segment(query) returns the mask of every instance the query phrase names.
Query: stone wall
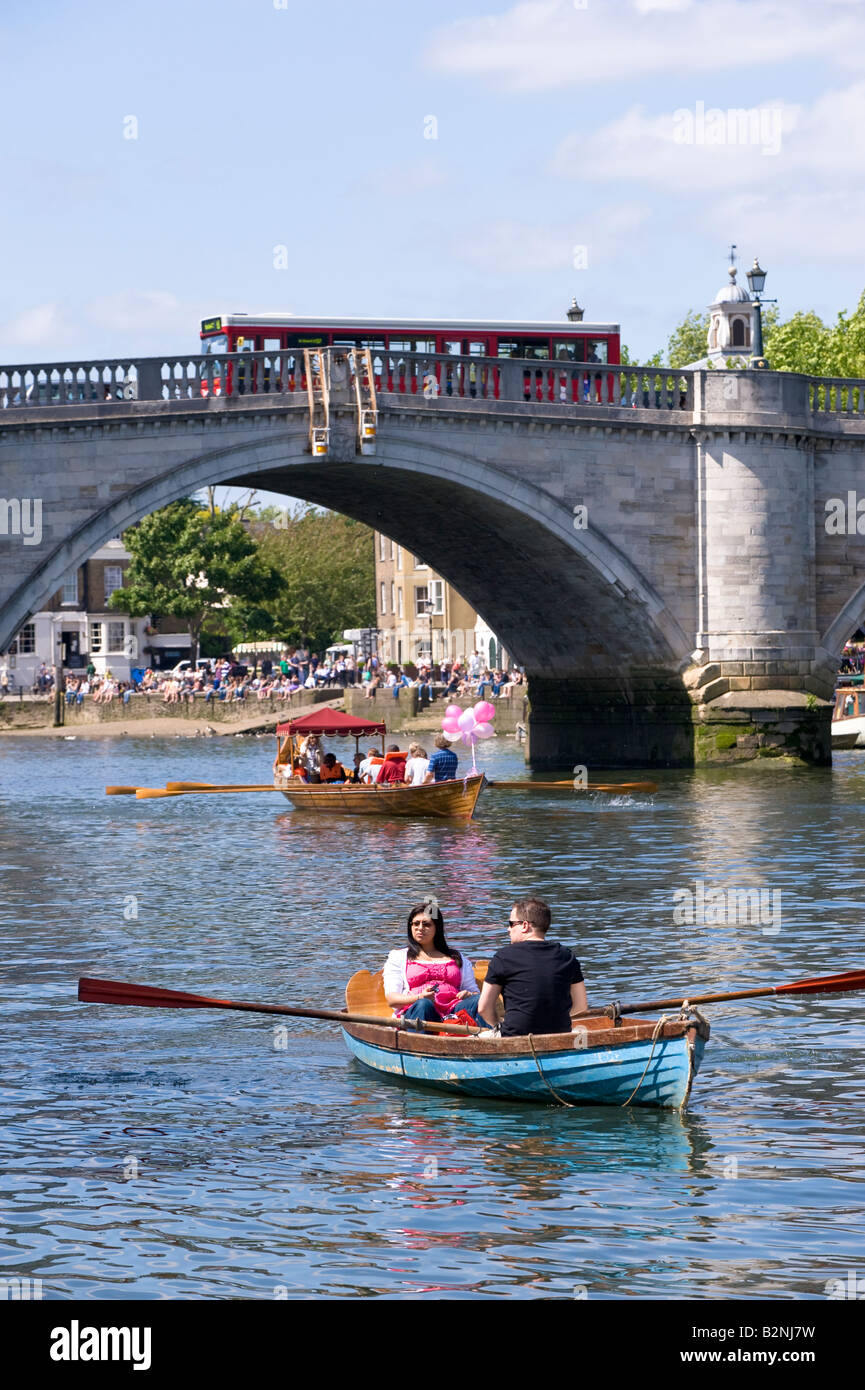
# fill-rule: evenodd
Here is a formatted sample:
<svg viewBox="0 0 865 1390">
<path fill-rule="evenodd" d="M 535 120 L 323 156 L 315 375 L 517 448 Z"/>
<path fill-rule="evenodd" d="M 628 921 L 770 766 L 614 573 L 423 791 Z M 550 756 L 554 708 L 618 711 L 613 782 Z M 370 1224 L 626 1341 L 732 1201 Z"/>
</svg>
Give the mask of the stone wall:
<svg viewBox="0 0 865 1390">
<path fill-rule="evenodd" d="M 117 697 L 108 704 L 96 703 L 88 696 L 82 704 L 63 705 L 63 727 L 116 723 L 126 723 L 147 719 L 182 719 L 213 724 L 240 724 L 268 716 L 277 722 L 293 718 L 321 703 L 341 699 L 342 690 L 328 688 L 314 692 L 306 691 L 302 700 L 282 701 L 271 699 L 259 700 L 254 697 L 228 703 L 215 700 L 208 703 L 199 696 L 192 702 L 167 703 L 158 695 L 133 694 L 127 704 Z M 5 728 L 45 728 L 54 724 L 54 697 L 32 697 L 0 699 L 0 733 Z"/>
</svg>

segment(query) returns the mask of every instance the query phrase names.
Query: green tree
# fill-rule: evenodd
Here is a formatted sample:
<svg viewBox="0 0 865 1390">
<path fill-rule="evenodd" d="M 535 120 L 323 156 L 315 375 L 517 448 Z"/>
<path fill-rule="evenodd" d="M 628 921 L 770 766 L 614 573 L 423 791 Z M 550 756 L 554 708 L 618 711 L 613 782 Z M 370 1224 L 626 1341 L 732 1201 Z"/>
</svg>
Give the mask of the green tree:
<svg viewBox="0 0 865 1390">
<path fill-rule="evenodd" d="M 270 631 L 285 641 L 309 644 L 315 650 L 323 650 L 348 627 L 365 627 L 375 625 L 375 606 L 373 533 L 367 526 L 344 515 L 308 506 L 294 514 L 282 513 L 269 523 L 260 522 L 253 527 L 263 560 L 280 574 L 280 587 L 276 597 L 264 605 L 271 624 Z"/>
<path fill-rule="evenodd" d="M 236 640 L 244 636 L 254 607 L 277 595 L 280 577 L 261 555 L 255 540 L 232 507 L 222 511 L 202 508 L 201 503 L 187 497 L 153 513 L 124 534 L 124 542 L 132 557 L 123 587 L 112 595 L 108 605 L 134 616 L 171 616 L 187 620 L 192 660 L 196 660 L 204 624 L 215 617 Z"/>
<path fill-rule="evenodd" d="M 816 375 L 836 374 L 828 365 L 832 354 L 832 332 L 813 311 L 797 311 L 785 322 L 780 321 L 776 310 L 775 321 L 767 320 L 769 315 L 764 315 L 764 351 L 772 369 Z"/>
<path fill-rule="evenodd" d="M 675 368 L 683 367 L 706 356 L 710 314 L 689 310 L 682 322 L 674 329 L 668 340 L 665 358 L 666 365 Z"/>
</svg>

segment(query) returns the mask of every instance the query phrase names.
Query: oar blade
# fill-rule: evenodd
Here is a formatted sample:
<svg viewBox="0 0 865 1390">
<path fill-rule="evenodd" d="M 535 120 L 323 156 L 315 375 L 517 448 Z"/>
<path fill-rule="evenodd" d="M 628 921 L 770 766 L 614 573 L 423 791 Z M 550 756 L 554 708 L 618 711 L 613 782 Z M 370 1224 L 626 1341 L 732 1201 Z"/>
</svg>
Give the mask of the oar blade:
<svg viewBox="0 0 865 1390">
<path fill-rule="evenodd" d="M 78 984 L 78 998 L 80 1002 L 155 1007 L 192 1008 L 223 1006 L 223 1001 L 177 991 L 119 981 L 112 981 L 89 977 L 80 977 Z"/>
<path fill-rule="evenodd" d="M 851 992 L 865 989 L 865 969 L 861 969 L 818 978 L 796 981 L 786 985 L 775 987 L 775 993 L 780 994 L 834 993 Z"/>
<path fill-rule="evenodd" d="M 114 785 L 105 787 L 105 793 L 108 796 L 123 795 L 135 795 L 138 789 L 136 786 L 131 786 Z"/>
</svg>

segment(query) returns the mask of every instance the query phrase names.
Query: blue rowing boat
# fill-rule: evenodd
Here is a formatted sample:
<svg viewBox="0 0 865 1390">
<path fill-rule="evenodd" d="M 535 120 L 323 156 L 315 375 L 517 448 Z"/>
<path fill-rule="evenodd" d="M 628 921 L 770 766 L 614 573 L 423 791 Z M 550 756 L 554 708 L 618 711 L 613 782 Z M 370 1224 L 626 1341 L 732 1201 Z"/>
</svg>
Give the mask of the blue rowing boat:
<svg viewBox="0 0 865 1390">
<path fill-rule="evenodd" d="M 692 1013 L 657 1020 L 622 1019 L 618 1023 L 599 1012 L 580 1017 L 572 1033 L 528 1037 L 492 1038 L 416 1033 L 383 1024 L 343 1024 L 343 1035 L 350 1051 L 362 1064 L 379 1073 L 456 1095 L 574 1105 L 630 1105 L 684 1109 L 709 1036 L 709 1026 L 702 1017 Z"/>
</svg>

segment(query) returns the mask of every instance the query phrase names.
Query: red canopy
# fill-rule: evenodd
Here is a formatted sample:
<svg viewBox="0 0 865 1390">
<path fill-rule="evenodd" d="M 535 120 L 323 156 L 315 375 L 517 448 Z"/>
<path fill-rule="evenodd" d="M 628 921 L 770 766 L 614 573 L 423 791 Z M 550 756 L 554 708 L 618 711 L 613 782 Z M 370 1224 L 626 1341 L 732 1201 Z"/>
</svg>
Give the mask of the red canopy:
<svg viewBox="0 0 865 1390">
<path fill-rule="evenodd" d="M 305 735 L 313 733 L 333 737 L 361 737 L 375 734 L 384 735 L 386 731 L 386 724 L 373 722 L 333 709 L 322 709 L 277 726 L 277 735 Z"/>
</svg>

